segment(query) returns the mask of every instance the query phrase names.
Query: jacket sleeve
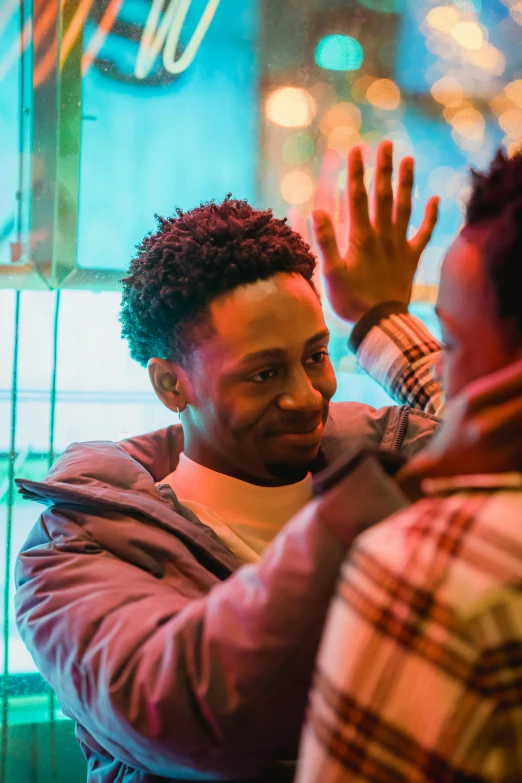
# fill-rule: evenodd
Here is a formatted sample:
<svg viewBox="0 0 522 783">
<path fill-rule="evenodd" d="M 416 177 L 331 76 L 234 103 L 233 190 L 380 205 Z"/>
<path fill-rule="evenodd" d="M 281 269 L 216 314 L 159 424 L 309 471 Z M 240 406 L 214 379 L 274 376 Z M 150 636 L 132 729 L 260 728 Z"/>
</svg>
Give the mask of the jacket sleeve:
<svg viewBox="0 0 522 783">
<path fill-rule="evenodd" d="M 384 303 L 366 313 L 354 327 L 350 341 L 350 348 L 356 355 L 357 360 L 361 367 L 383 387 L 394 400 L 401 404 L 405 404 L 431 414 L 441 416 L 443 411 L 443 391 L 441 385 L 434 372 L 434 365 L 440 355 L 441 346 L 420 320 L 408 313 L 407 308 L 399 303 Z"/>
<path fill-rule="evenodd" d="M 271 544 L 259 564 L 244 566 L 204 596 L 186 557 L 167 566 L 178 571 L 179 590 L 103 549 L 83 527 L 87 515 L 71 506 L 58 506 L 44 512 L 17 561 L 16 617 L 20 632 L 42 674 L 58 694 L 63 711 L 86 729 L 97 743 L 122 762 L 154 775 L 175 776 L 181 767 L 236 779 L 257 774 L 275 760 L 296 752 L 312 672 L 326 613 L 346 550 L 358 533 L 404 504 L 405 500 L 393 483 L 383 475 L 350 476 L 305 507 Z M 98 524 L 117 524 L 117 517 L 107 522 L 101 517 Z"/>
</svg>

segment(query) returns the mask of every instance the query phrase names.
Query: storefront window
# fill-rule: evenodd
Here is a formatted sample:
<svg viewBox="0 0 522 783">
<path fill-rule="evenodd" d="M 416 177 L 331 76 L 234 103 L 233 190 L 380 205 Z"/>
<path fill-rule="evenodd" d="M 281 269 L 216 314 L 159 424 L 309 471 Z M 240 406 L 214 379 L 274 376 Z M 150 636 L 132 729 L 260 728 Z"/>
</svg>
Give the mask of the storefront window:
<svg viewBox="0 0 522 783">
<path fill-rule="evenodd" d="M 343 232 L 347 152 L 362 143 L 367 164 L 366 185 L 372 186 L 375 147 L 383 137 L 394 141 L 396 157 L 413 153 L 417 164 L 412 225 L 418 227 L 426 200 L 435 193 L 441 197 L 440 220 L 417 274 L 413 310 L 436 332 L 433 305 L 442 255 L 462 221 L 470 165 L 483 168 L 501 143 L 512 152 L 522 140 L 522 13 L 516 0 L 296 0 L 3 0 L 0 9 L 0 337 L 0 588 L 3 592 L 2 672 L 2 732 L 0 782 L 82 780 L 85 773 L 69 727 L 19 637 L 12 612 L 14 558 L 42 509 L 17 497 L 13 477 L 42 478 L 56 457 L 74 440 L 118 439 L 171 424 L 171 415 L 152 394 L 146 371 L 131 361 L 118 329 L 119 281 L 138 243 L 154 226 L 154 213 L 164 215 L 230 194 L 284 217 L 311 242 L 310 213 L 314 206 L 332 209 Z M 338 399 L 363 401 L 377 406 L 390 402 L 386 394 L 358 368 L 345 347 L 350 330 L 326 306 L 327 319 L 333 333 L 332 354 L 339 381 Z M 32 752 L 21 751 L 30 735 Z M 69 770 L 62 757 L 70 752 Z"/>
</svg>

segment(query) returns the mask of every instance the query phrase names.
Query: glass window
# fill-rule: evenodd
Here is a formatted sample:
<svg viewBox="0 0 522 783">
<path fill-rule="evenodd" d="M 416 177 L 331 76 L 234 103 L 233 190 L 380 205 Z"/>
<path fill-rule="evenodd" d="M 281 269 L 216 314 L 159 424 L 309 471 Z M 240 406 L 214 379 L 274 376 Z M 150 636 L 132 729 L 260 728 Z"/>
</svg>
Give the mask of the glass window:
<svg viewBox="0 0 522 783">
<path fill-rule="evenodd" d="M 59 708 L 43 684 L 16 630 L 12 603 L 14 559 L 42 508 L 20 499 L 13 487 L 14 475 L 42 479 L 54 459 L 72 440 L 119 439 L 167 425 L 172 417 L 152 393 L 146 371 L 131 361 L 118 329 L 119 281 L 139 242 L 154 226 L 154 213 L 165 215 L 231 193 L 262 209 L 270 206 L 313 244 L 309 217 L 314 206 L 332 209 L 340 226 L 340 241 L 345 241 L 346 154 L 355 144 L 362 144 L 367 165 L 366 184 L 372 186 L 376 145 L 383 137 L 393 140 L 397 157 L 414 153 L 417 163 L 412 227 L 418 227 L 427 198 L 441 195 L 440 220 L 417 273 L 413 310 L 437 333 L 433 305 L 442 256 L 462 221 L 470 165 L 483 168 L 501 143 L 512 152 L 522 142 L 522 15 L 516 0 L 355 0 L 37 0 L 4 0 L 0 7 L 0 330 L 0 588 L 3 592 L 3 703 L 15 749 L 23 727 L 32 726 L 34 748 L 45 742 L 44 725 L 68 743 Z M 339 382 L 336 399 L 362 401 L 378 406 L 391 402 L 383 390 L 359 370 L 346 345 L 350 330 L 324 303 L 333 336 L 332 355 Z M 33 780 L 69 780 L 53 761 L 23 759 Z M 0 762 L 0 780 L 22 780 L 15 750 Z"/>
</svg>

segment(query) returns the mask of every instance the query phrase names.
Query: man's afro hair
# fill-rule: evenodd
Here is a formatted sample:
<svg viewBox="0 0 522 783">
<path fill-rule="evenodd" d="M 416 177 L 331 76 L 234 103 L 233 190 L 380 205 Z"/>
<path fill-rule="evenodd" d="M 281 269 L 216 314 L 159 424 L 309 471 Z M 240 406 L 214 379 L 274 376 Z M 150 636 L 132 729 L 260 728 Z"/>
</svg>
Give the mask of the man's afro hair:
<svg viewBox="0 0 522 783">
<path fill-rule="evenodd" d="M 187 212 L 177 209 L 175 215 L 169 218 L 157 217 L 157 231 L 146 236 L 137 249 L 137 254 L 131 263 L 128 276 L 123 279 L 123 291 L 120 317 L 123 338 L 127 339 L 132 357 L 145 367 L 151 357 L 169 359 L 183 365 L 187 363 L 195 336 L 194 327 L 211 326 L 207 321 L 208 305 L 213 299 L 242 285 L 266 279 L 283 272 L 301 274 L 316 292 L 313 282 L 316 260 L 309 247 L 297 233 L 283 220 L 275 218 L 270 210 L 260 211 L 253 209 L 246 201 L 233 199 L 229 194 L 222 203 L 207 202 Z"/>
</svg>

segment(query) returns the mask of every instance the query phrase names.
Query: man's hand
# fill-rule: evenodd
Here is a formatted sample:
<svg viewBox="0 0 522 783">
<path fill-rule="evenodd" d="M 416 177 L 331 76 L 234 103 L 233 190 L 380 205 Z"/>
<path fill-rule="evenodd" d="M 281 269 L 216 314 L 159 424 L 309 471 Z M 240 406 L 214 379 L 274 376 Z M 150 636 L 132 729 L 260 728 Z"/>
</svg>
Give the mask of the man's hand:
<svg viewBox="0 0 522 783">
<path fill-rule="evenodd" d="M 463 392 L 447 403 L 443 421 L 427 448 L 407 463 L 398 476 L 399 483 L 411 497 L 418 496 L 421 482 L 425 478 L 522 471 L 522 359 L 496 372 L 471 383 Z"/>
<path fill-rule="evenodd" d="M 370 309 L 383 302 L 398 301 L 409 304 L 414 276 L 422 253 L 430 239 L 437 220 L 438 198 L 433 196 L 427 203 L 422 224 L 413 238 L 409 241 L 407 235 L 410 217 L 414 172 L 414 158 L 404 158 L 400 163 L 397 195 L 394 200 L 392 185 L 392 170 L 393 144 L 385 140 L 378 146 L 374 193 L 374 217 L 370 220 L 367 195 L 364 180 L 364 167 L 360 147 L 354 147 L 349 154 L 347 187 L 349 222 L 349 243 L 346 255 L 342 257 L 339 251 L 331 217 L 321 209 L 313 212 L 314 233 L 322 260 L 322 267 L 328 298 L 336 314 L 345 320 L 354 322 Z"/>
</svg>

